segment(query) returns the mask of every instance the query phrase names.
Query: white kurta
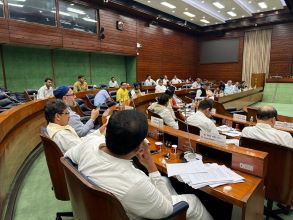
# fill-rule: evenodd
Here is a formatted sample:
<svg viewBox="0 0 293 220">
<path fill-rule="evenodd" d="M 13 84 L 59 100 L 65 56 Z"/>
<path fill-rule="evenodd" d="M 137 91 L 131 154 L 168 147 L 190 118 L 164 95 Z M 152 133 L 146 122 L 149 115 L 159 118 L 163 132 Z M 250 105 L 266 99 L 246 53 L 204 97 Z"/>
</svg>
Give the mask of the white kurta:
<svg viewBox="0 0 293 220">
<path fill-rule="evenodd" d="M 195 114 L 192 114 L 192 115 L 188 117 L 186 122 L 191 125 L 195 126 L 208 133 L 219 134 L 218 130 L 217 130 L 216 126 L 211 119 L 208 118 L 205 114 L 198 110 Z"/>
<path fill-rule="evenodd" d="M 49 123 L 47 127 L 47 131 L 50 138 L 56 143 L 63 153 L 64 153 L 71 148 L 81 143 L 89 138 L 95 138 L 95 136 L 103 136 L 98 129 L 94 132 L 84 137 L 80 138 L 75 131 L 70 125 L 63 126 L 53 123 Z"/>
<path fill-rule="evenodd" d="M 293 139 L 290 133 L 276 129 L 267 124 L 261 123 L 257 123 L 256 126 L 250 127 L 245 127 L 242 131 L 242 132 L 241 136 L 259 140 L 263 141 L 277 144 L 288 147 L 293 148 Z"/>
<path fill-rule="evenodd" d="M 157 85 L 156 85 L 155 89 L 155 93 L 162 93 L 166 91 L 166 86 L 162 85 L 163 86 Z"/>
<path fill-rule="evenodd" d="M 93 182 L 100 187 L 114 194 L 121 203 L 130 219 L 134 219 L 149 218 L 153 219 L 162 218 L 172 213 L 173 207 L 172 205 L 180 201 L 187 201 L 190 206 L 188 213 L 189 219 L 212 219 L 199 200 L 194 195 L 172 195 L 173 191 L 176 194 L 172 187 L 169 188 L 166 178 L 162 177 L 159 172 L 150 173 L 148 178 L 144 173 L 133 166 L 132 161 L 114 157 L 99 149 L 104 141 L 104 139 L 90 139 L 74 148 L 70 149 L 65 155 L 65 157 L 69 157 L 73 162 L 78 164 L 78 170 L 86 176 Z"/>
<path fill-rule="evenodd" d="M 150 79 L 146 79 L 144 83 L 144 86 L 149 86 L 156 85 L 156 82 L 152 79 L 148 80 Z"/>
</svg>

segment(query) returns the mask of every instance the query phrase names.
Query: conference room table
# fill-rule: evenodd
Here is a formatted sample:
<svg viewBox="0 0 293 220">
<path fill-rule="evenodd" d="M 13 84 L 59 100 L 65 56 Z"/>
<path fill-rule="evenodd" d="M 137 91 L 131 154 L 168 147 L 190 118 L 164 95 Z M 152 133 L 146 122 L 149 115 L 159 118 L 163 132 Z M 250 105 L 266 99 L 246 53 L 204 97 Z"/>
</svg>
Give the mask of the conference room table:
<svg viewBox="0 0 293 220">
<path fill-rule="evenodd" d="M 202 139 L 199 136 L 175 129 L 168 126 L 159 126 L 152 123 L 149 119 L 149 134 L 150 148 L 152 149 L 156 148 L 154 144 L 157 140 L 159 131 L 170 137 L 174 144 L 178 144 L 177 152 L 176 154 L 170 153 L 170 159 L 166 160 L 164 156 L 165 152 L 171 152 L 170 148 L 163 147 L 162 153 L 155 154 L 153 157 L 158 168 L 163 173 L 167 173 L 166 167 L 166 163 L 180 163 L 182 162 L 179 155 L 186 150 L 186 146 L 190 144 L 194 151 L 201 154 L 203 157 L 203 162 L 215 162 L 219 164 L 224 164 L 228 167 L 232 168 L 236 173 L 244 177 L 245 181 L 242 183 L 227 184 L 231 186 L 231 190 L 226 190 L 225 185 L 220 186 L 213 188 L 208 186 L 198 189 L 201 191 L 211 196 L 233 205 L 232 218 L 241 219 L 263 219 L 264 195 L 264 188 L 263 181 L 266 174 L 267 158 L 268 154 L 264 152 L 236 146 L 228 144 L 225 145 Z"/>
</svg>

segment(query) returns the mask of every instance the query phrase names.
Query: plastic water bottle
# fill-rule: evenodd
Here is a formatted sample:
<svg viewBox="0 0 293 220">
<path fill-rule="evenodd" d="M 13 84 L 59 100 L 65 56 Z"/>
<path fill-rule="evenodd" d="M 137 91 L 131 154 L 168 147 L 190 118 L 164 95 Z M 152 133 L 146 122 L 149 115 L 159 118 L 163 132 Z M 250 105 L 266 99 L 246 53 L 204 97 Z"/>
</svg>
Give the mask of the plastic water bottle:
<svg viewBox="0 0 293 220">
<path fill-rule="evenodd" d="M 33 93 L 33 100 L 36 101 L 37 100 L 36 93 Z"/>
<path fill-rule="evenodd" d="M 253 118 L 253 116 L 251 116 L 250 119 L 250 126 L 252 126 L 254 121 Z"/>
</svg>

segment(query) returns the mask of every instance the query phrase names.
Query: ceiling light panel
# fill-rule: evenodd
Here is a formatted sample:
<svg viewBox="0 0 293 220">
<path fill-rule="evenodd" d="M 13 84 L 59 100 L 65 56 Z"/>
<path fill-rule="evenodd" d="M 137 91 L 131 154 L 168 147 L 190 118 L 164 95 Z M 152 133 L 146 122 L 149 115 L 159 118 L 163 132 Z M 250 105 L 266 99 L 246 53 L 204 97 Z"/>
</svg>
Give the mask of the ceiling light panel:
<svg viewBox="0 0 293 220">
<path fill-rule="evenodd" d="M 264 9 L 268 8 L 267 4 L 264 2 L 259 2 L 258 5 L 260 8 Z"/>
<path fill-rule="evenodd" d="M 236 17 L 238 15 L 236 13 L 232 11 L 229 11 L 226 13 L 233 17 Z"/>
<path fill-rule="evenodd" d="M 167 2 L 161 2 L 160 4 L 167 7 L 171 9 L 175 9 L 177 7 Z"/>
<path fill-rule="evenodd" d="M 199 18 L 205 17 L 207 20 L 211 22 L 211 23 L 207 25 L 215 24 L 217 21 L 219 24 L 225 22 L 225 17 L 218 17 L 220 18 L 215 17 L 208 11 L 203 11 L 197 7 L 194 6 L 185 2 L 185 0 L 179 0 L 181 1 L 175 0 L 165 0 L 158 1 L 160 0 L 153 1 L 152 0 L 150 4 L 145 0 L 134 0 L 137 2 L 164 12 L 181 19 L 200 26 L 204 26 L 204 23 L 199 20 Z M 162 2 L 166 2 L 176 7 L 175 9 L 172 9 L 163 5 L 162 6 Z M 203 4 L 201 1 L 196 0 L 196 2 L 201 5 L 203 6 L 208 5 L 206 0 L 205 0 Z M 195 1 L 195 0 L 192 0 L 194 3 Z"/>
<path fill-rule="evenodd" d="M 224 9 L 226 7 L 224 5 L 219 2 L 213 2 L 212 4 L 216 7 L 220 9 Z"/>
</svg>

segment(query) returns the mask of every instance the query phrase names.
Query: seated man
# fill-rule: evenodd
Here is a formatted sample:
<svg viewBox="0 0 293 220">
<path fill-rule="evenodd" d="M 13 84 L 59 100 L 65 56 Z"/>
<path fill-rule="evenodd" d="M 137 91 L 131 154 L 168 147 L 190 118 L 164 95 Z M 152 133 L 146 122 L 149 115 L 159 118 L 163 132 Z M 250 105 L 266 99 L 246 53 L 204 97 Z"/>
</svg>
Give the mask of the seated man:
<svg viewBox="0 0 293 220">
<path fill-rule="evenodd" d="M 70 113 L 65 103 L 61 100 L 57 100 L 55 101 L 51 101 L 47 103 L 44 110 L 46 119 L 48 123 L 47 127 L 47 131 L 49 136 L 59 147 L 64 154 L 68 149 L 69 149 L 75 146 L 87 138 L 85 137 L 81 138 L 78 135 L 72 127 L 68 123 L 70 117 Z M 98 130 L 87 137 L 96 138 L 97 136 L 101 136 L 100 130 Z M 102 132 L 104 130 L 105 126 L 100 128 Z"/>
<path fill-rule="evenodd" d="M 118 88 L 119 86 L 117 82 L 114 77 L 111 77 L 110 81 L 109 82 L 109 87 L 112 88 Z"/>
<path fill-rule="evenodd" d="M 82 174 L 86 176 L 96 185 L 114 194 L 121 203 L 130 219 L 139 219 L 143 218 L 154 219 L 162 218 L 171 214 L 173 209 L 172 205 L 185 200 L 189 205 L 187 212 L 187 219 L 203 219 L 208 220 L 212 218 L 200 201 L 196 196 L 188 194 L 186 195 L 178 195 L 173 188 L 167 178 L 161 176 L 152 158 L 148 146 L 144 141 L 148 131 L 148 127 L 147 120 L 143 113 L 137 112 L 133 110 L 128 110 L 124 111 L 116 111 L 110 118 L 107 126 L 106 139 L 106 144 L 103 144 L 103 140 L 89 140 L 68 151 L 65 155 L 78 165 L 78 169 Z M 134 167 L 131 159 L 136 156 L 140 162 L 148 171 L 149 177 L 139 170 Z"/>
<path fill-rule="evenodd" d="M 109 94 L 107 90 L 107 87 L 105 86 L 101 86 L 99 92 L 95 95 L 94 102 L 94 106 L 98 107 L 99 106 L 103 104 L 104 103 L 111 101 L 113 101 L 112 97 Z"/>
<path fill-rule="evenodd" d="M 196 89 L 201 88 L 201 81 L 203 81 L 199 78 L 196 78 L 196 81 L 193 83 L 191 88 Z"/>
<path fill-rule="evenodd" d="M 37 99 L 46 99 L 44 98 L 52 97 L 53 95 L 53 89 L 52 84 L 53 80 L 50 78 L 46 78 L 45 81 L 45 85 L 41 87 L 38 91 L 37 95 Z"/>
<path fill-rule="evenodd" d="M 148 74 L 145 81 L 144 82 L 144 86 L 149 86 L 156 85 L 156 82 L 150 77 L 152 76 Z"/>
<path fill-rule="evenodd" d="M 169 108 L 168 109 L 169 100 L 171 97 L 167 94 L 163 94 L 158 98 L 158 102 L 154 102 L 147 108 L 151 111 L 159 115 L 163 120 L 165 124 L 176 129 L 178 129 L 178 122 L 176 122 L 174 117 L 171 112 Z"/>
<path fill-rule="evenodd" d="M 290 133 L 284 131 L 278 130 L 274 128 L 275 122 L 276 122 L 277 112 L 275 108 L 271 106 L 261 106 L 257 111 L 257 122 L 256 126 L 250 127 L 245 127 L 242 131 L 242 132 L 241 136 L 259 140 L 293 148 L 293 139 Z"/>
<path fill-rule="evenodd" d="M 235 88 L 234 87 L 232 84 L 232 81 L 230 80 L 228 80 L 226 86 L 225 84 L 224 93 L 227 94 L 232 94 L 233 93 Z"/>
<path fill-rule="evenodd" d="M 88 86 L 86 81 L 83 75 L 79 75 L 78 77 L 78 81 L 75 82 L 73 86 L 73 92 L 76 93 L 83 91 L 84 91 L 88 90 Z"/>
<path fill-rule="evenodd" d="M 219 134 L 218 130 L 217 130 L 216 126 L 210 118 L 211 118 L 211 110 L 213 107 L 214 102 L 210 99 L 205 99 L 200 102 L 198 106 L 198 109 L 195 114 L 193 114 L 187 118 L 186 123 L 187 121 L 187 124 L 195 126 L 208 133 Z"/>
<path fill-rule="evenodd" d="M 172 84 L 178 84 L 183 82 L 179 79 L 178 79 L 176 75 L 175 74 L 172 80 L 171 79 Z"/>
<path fill-rule="evenodd" d="M 94 127 L 94 123 L 97 118 L 99 114 L 99 109 L 94 109 L 91 111 L 91 115 L 89 120 L 84 124 L 81 121 L 80 117 L 76 112 L 72 111 L 71 107 L 74 107 L 76 104 L 75 100 L 75 96 L 73 92 L 69 87 L 65 86 L 61 86 L 54 90 L 54 95 L 56 99 L 60 99 L 64 101 L 67 106 L 68 110 L 70 114 L 69 125 L 74 128 L 74 129 L 79 136 L 80 137 L 82 137 L 92 132 Z"/>
<path fill-rule="evenodd" d="M 129 97 L 129 92 L 127 88 L 128 88 L 128 84 L 125 82 L 121 82 L 120 88 L 117 90 L 116 97 L 116 101 L 119 102 L 128 102 L 124 104 L 127 104 L 128 103 L 130 98 Z"/>
<path fill-rule="evenodd" d="M 142 95 L 140 88 L 140 83 L 137 82 L 133 84 L 133 88 L 130 92 L 132 100 L 133 99 Z"/>
<path fill-rule="evenodd" d="M 167 86 L 163 85 L 163 81 L 161 78 L 158 82 L 158 83 L 155 88 L 155 93 L 161 93 L 166 91 L 166 87 Z"/>
</svg>

